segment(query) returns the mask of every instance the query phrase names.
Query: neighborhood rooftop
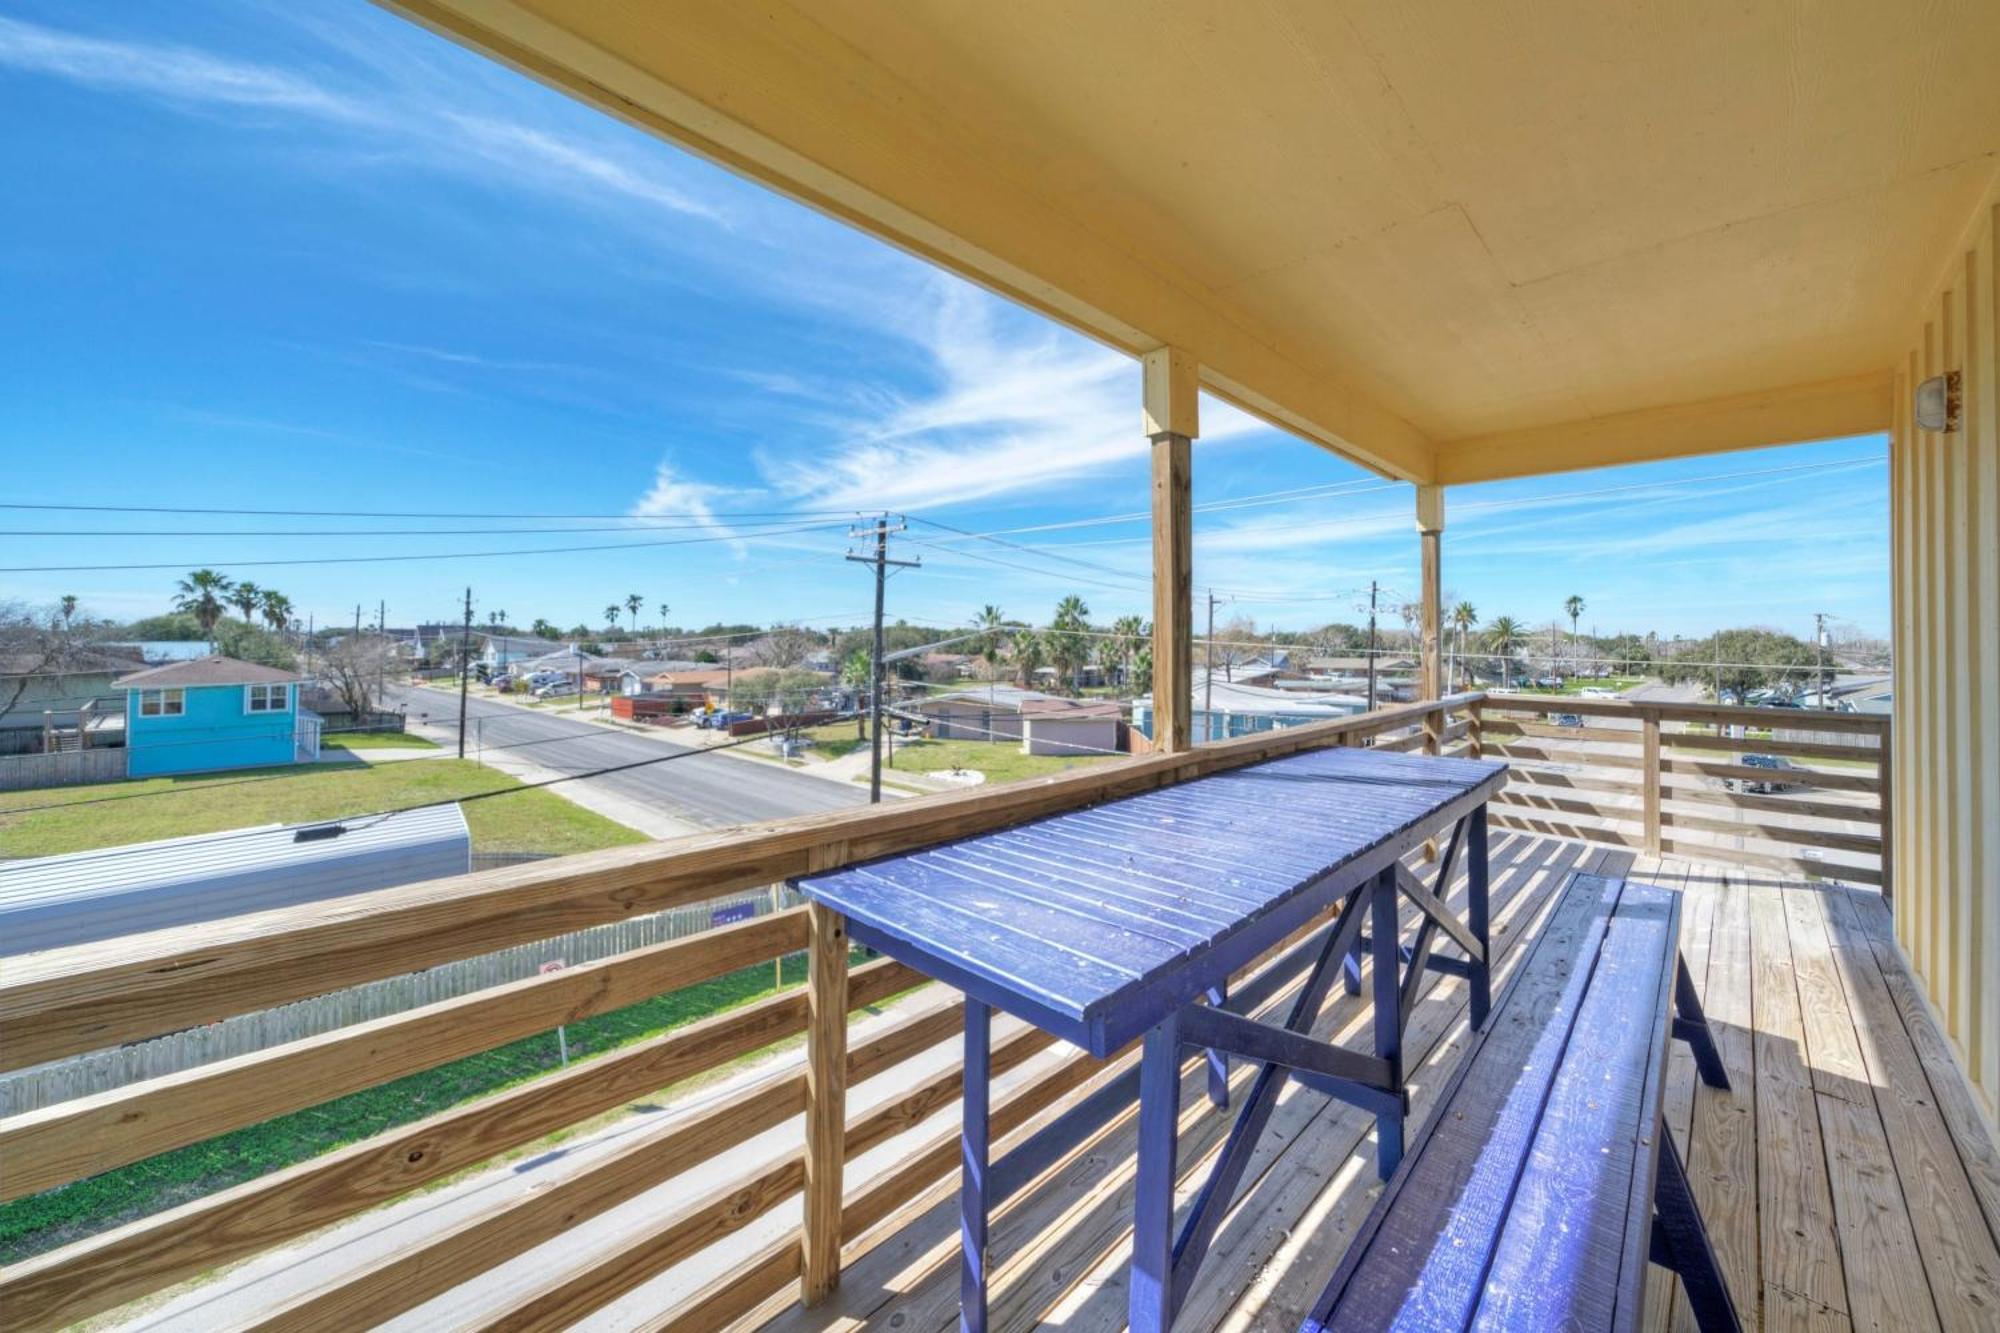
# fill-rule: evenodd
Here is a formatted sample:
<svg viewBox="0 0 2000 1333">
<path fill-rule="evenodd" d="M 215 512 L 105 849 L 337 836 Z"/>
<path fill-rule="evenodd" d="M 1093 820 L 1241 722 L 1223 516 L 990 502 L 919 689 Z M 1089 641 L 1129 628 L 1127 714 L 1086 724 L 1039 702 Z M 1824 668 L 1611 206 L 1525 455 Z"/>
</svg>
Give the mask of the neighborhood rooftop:
<svg viewBox="0 0 2000 1333">
<path fill-rule="evenodd" d="M 305 678 L 298 672 L 211 654 L 200 658 L 153 667 L 120 677 L 112 684 L 126 690 L 176 688 L 202 686 L 295 683 Z"/>
</svg>

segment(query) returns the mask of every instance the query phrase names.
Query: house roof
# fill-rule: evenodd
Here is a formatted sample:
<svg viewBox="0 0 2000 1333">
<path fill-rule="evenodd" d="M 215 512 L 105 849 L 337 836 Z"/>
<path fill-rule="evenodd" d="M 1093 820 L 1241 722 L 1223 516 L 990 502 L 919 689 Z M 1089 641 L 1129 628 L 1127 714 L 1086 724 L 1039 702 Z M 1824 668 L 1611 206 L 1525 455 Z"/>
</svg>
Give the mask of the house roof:
<svg viewBox="0 0 2000 1333">
<path fill-rule="evenodd" d="M 80 647 L 53 656 L 40 653 L 0 653 L 0 677 L 88 674 L 126 671 L 138 664 L 133 656 L 94 648 Z"/>
<path fill-rule="evenodd" d="M 991 707 L 1019 711 L 1027 703 L 1055 699 L 1050 694 L 997 683 L 933 696 L 916 702 L 913 707 L 920 711 L 929 706 L 948 703 L 962 703 L 982 707 Z"/>
<path fill-rule="evenodd" d="M 664 671 L 646 678 L 644 683 L 654 688 L 675 686 L 706 687 L 728 683 L 732 673 L 724 668 L 703 668 L 699 669 Z"/>
<path fill-rule="evenodd" d="M 1025 701 L 1019 706 L 1022 717 L 1031 721 L 1105 720 L 1116 721 L 1122 716 L 1122 709 L 1116 701 L 1060 698 L 1045 698 Z"/>
<path fill-rule="evenodd" d="M 194 687 L 198 686 L 291 683 L 304 679 L 299 673 L 217 655 L 210 655 L 199 658 L 150 668 L 120 678 L 113 682 L 116 687 L 127 690 Z"/>
</svg>

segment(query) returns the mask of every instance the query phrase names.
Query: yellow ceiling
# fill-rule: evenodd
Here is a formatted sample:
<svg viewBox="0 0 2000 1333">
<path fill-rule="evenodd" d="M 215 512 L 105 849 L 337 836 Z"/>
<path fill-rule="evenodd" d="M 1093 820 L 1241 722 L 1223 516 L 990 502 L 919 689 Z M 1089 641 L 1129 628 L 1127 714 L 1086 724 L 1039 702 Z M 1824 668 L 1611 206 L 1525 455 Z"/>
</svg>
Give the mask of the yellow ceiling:
<svg viewBox="0 0 2000 1333">
<path fill-rule="evenodd" d="M 1632 4 L 1530 0 L 1150 0 L 391 0 L 397 9 L 610 110 L 1134 353 L 1171 343 L 1199 360 L 1209 389 L 1307 437 L 1399 477 L 1452 482 L 1885 428 L 1894 354 L 2000 162 L 2000 4 L 1992 0 L 1750 0 Z"/>
</svg>

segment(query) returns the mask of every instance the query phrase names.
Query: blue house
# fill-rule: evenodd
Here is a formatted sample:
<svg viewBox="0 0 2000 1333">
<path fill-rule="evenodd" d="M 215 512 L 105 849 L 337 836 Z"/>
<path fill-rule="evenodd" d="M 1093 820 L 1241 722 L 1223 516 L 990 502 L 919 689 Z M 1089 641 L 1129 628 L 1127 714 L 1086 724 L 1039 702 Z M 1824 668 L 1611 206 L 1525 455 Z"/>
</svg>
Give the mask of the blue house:
<svg viewBox="0 0 2000 1333">
<path fill-rule="evenodd" d="M 113 683 L 126 694 L 127 774 L 136 777 L 313 762 L 318 758 L 320 735 L 319 715 L 298 706 L 297 673 L 214 655 L 152 668 L 122 677 Z"/>
</svg>

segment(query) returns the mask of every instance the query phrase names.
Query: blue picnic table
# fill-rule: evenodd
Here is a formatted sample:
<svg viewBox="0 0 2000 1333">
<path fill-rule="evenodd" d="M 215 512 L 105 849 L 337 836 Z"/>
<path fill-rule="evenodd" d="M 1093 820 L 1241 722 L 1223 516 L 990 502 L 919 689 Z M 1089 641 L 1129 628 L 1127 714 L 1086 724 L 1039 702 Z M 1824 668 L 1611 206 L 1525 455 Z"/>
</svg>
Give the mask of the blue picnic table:
<svg viewBox="0 0 2000 1333">
<path fill-rule="evenodd" d="M 1293 1080 L 1376 1114 L 1379 1170 L 1386 1180 L 1401 1160 L 1408 1103 L 1401 1058 L 1402 1035 L 1424 974 L 1438 971 L 1468 980 L 1475 1027 L 1490 1009 L 1486 801 L 1505 781 L 1504 764 L 1333 747 L 1230 770 L 951 843 L 803 879 L 802 893 L 845 916 L 852 937 L 966 994 L 963 1127 L 961 1327 L 985 1329 L 988 1211 L 1137 1099 L 1140 1113 L 1130 1323 L 1135 1332 L 1166 1329 L 1191 1284 L 1286 1080 Z M 1102 1059 L 1143 1038 L 1140 1064 L 1094 1092 L 997 1162 L 988 1162 L 990 1017 L 996 1007 Z M 1207 1050 L 1210 1099 L 1227 1106 L 1227 1062 L 1233 1055 L 1261 1065 L 1221 1152 L 1177 1238 L 1171 1228 L 1182 1059 L 1184 1047 Z M 1312 1038 L 1309 1031 L 1336 979 L 1358 988 L 1361 950 L 1372 956 L 1373 1048 L 1362 1052 Z M 1342 909 L 1232 996 L 1229 978 L 1338 907 Z M 1306 978 L 1282 1026 L 1247 1018 L 1302 971 Z M 1449 842 L 1428 885 L 1402 862 L 1407 853 L 1449 831 Z M 1460 854 L 1468 874 L 1464 918 L 1445 906 L 1445 892 Z M 1405 899 L 1419 910 L 1417 933 L 1406 944 L 1398 915 Z"/>
</svg>

